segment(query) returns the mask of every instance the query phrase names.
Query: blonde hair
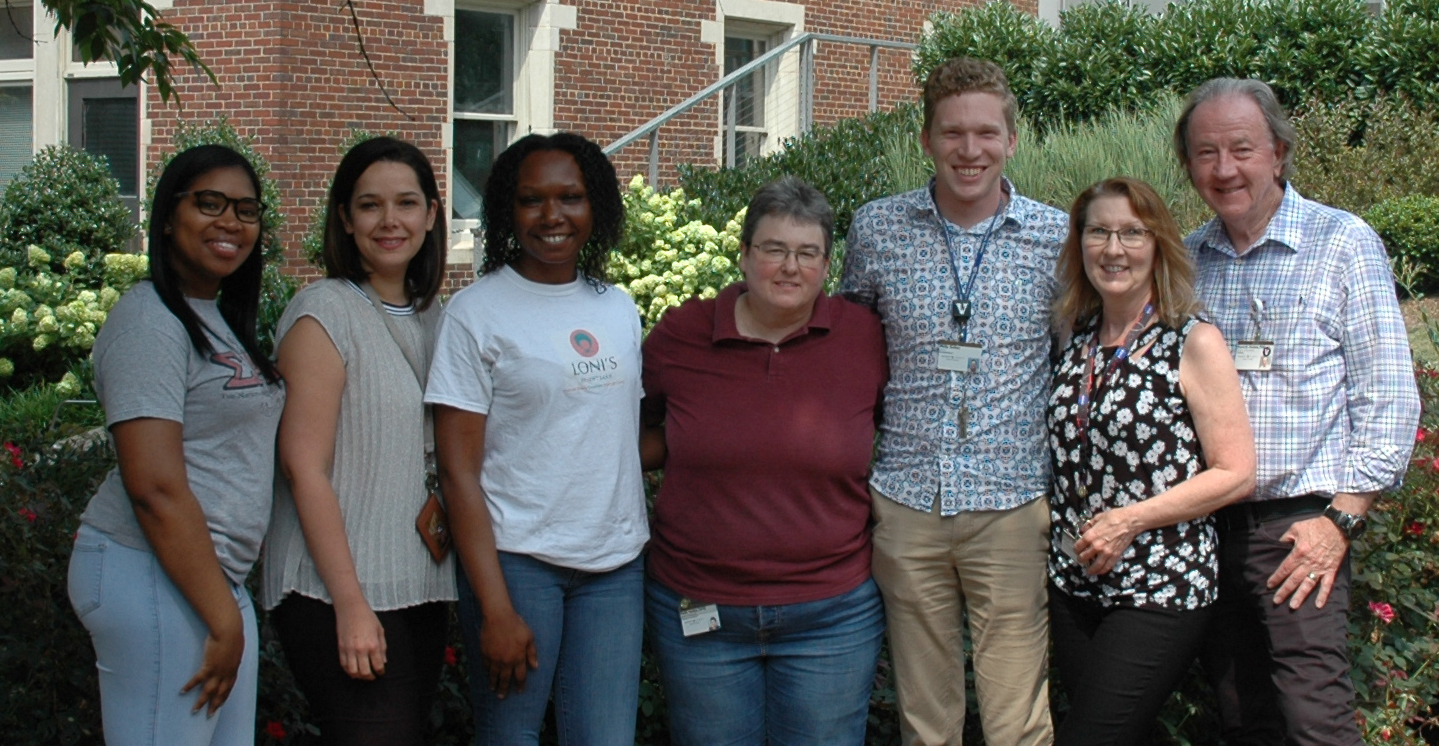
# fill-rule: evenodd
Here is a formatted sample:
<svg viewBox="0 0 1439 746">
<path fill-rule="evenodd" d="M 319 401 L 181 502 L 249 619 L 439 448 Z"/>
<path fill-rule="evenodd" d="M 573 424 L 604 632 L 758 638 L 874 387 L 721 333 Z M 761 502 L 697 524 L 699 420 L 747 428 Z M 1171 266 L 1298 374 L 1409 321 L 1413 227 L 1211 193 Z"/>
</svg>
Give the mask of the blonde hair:
<svg viewBox="0 0 1439 746">
<path fill-rule="evenodd" d="M 1155 253 L 1152 274 L 1152 293 L 1157 317 L 1160 322 L 1173 327 L 1180 326 L 1186 318 L 1202 310 L 1194 290 L 1194 265 L 1180 237 L 1178 225 L 1161 197 L 1146 182 L 1126 177 L 1114 177 L 1091 185 L 1077 197 L 1070 211 L 1070 229 L 1057 261 L 1056 276 L 1060 290 L 1053 307 L 1056 329 L 1069 330 L 1101 309 L 1101 299 L 1083 268 L 1082 235 L 1090 205 L 1099 198 L 1113 196 L 1124 197 L 1146 228 L 1154 233 Z"/>
</svg>

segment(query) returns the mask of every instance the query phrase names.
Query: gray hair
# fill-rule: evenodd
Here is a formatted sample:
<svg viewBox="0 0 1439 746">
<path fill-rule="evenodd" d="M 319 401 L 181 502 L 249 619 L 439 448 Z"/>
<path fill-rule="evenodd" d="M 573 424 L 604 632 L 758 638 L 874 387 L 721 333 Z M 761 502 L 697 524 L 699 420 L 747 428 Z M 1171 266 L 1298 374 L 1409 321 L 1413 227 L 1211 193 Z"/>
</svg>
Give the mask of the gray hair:
<svg viewBox="0 0 1439 746">
<path fill-rule="evenodd" d="M 1257 79 L 1216 78 L 1206 81 L 1189 94 L 1174 129 L 1173 140 L 1174 150 L 1182 165 L 1188 166 L 1188 127 L 1193 113 L 1199 105 L 1211 100 L 1230 97 L 1246 97 L 1254 102 L 1262 113 L 1276 147 L 1283 145 L 1280 179 L 1287 182 L 1293 175 L 1293 162 L 1297 133 L 1270 86 Z"/>
<path fill-rule="evenodd" d="M 750 244 L 761 218 L 772 216 L 787 217 L 799 223 L 819 225 L 824 236 L 824 249 L 827 257 L 832 250 L 835 217 L 834 212 L 823 193 L 798 177 L 786 175 L 760 188 L 750 201 L 742 228 L 741 241 L 746 247 Z"/>
</svg>

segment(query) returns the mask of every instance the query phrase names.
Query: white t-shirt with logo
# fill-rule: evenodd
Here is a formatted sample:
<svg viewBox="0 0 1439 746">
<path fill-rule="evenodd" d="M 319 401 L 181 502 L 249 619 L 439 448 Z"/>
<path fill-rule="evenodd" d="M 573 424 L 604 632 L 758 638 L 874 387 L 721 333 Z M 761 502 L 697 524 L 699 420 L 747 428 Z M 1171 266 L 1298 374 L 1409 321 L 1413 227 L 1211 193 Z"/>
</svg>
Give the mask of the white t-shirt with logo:
<svg viewBox="0 0 1439 746">
<path fill-rule="evenodd" d="M 486 415 L 484 460 L 480 480 L 500 551 L 527 555 L 557 566 L 593 572 L 613 570 L 638 556 L 649 537 L 638 453 L 639 403 L 641 396 L 640 325 L 635 304 L 622 290 L 608 285 L 600 291 L 582 279 L 562 285 L 534 283 L 507 267 L 485 275 L 455 295 L 444 310 L 424 401 Z"/>
</svg>

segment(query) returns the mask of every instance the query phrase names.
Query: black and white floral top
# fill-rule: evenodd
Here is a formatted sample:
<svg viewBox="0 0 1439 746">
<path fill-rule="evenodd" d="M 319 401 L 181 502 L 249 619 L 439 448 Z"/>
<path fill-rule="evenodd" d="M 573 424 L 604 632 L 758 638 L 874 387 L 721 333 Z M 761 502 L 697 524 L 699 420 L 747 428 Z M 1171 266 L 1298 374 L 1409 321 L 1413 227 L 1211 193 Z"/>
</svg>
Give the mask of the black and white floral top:
<svg viewBox="0 0 1439 746">
<path fill-rule="evenodd" d="M 1075 332 L 1062 355 L 1049 405 L 1048 427 L 1055 487 L 1051 502 L 1051 547 L 1048 569 L 1053 583 L 1070 596 L 1093 599 L 1103 606 L 1149 607 L 1179 610 L 1194 609 L 1213 603 L 1217 595 L 1217 538 L 1211 516 L 1139 533 L 1109 573 L 1091 577 L 1059 548 L 1066 529 L 1079 536 L 1078 527 L 1091 516 L 1157 496 L 1206 468 L 1190 411 L 1179 387 L 1179 365 L 1185 339 L 1199 320 L 1191 316 L 1178 330 L 1158 322 L 1144 331 L 1134 345 L 1135 352 L 1108 377 L 1102 375 L 1119 348 L 1102 348 L 1096 364 L 1087 446 L 1078 435 L 1078 399 L 1085 382 L 1087 349 L 1097 328 L 1097 317 Z M 1081 498 L 1080 479 L 1088 488 L 1088 498 Z"/>
</svg>

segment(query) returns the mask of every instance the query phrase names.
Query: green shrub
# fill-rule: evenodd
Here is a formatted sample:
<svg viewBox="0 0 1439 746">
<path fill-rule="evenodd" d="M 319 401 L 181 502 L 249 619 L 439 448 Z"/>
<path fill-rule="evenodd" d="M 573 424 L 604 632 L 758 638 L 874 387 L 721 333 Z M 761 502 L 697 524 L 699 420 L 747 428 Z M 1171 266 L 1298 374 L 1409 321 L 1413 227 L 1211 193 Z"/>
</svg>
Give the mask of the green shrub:
<svg viewBox="0 0 1439 746">
<path fill-rule="evenodd" d="M 1427 292 L 1435 288 L 1435 270 L 1439 268 L 1439 197 L 1423 195 L 1412 195 L 1407 197 L 1386 200 L 1376 205 L 1363 215 L 1364 220 L 1379 233 L 1391 258 L 1396 260 L 1403 257 L 1426 268 L 1421 278 L 1419 289 Z"/>
<path fill-rule="evenodd" d="M 76 250 L 58 262 L 38 245 L 26 250 L 26 262 L 17 266 L 0 267 L 0 380 L 18 389 L 42 382 L 56 382 L 72 395 L 88 384 L 88 376 L 83 380 L 72 372 L 87 362 L 95 336 L 118 297 L 148 272 L 146 257 L 127 253 L 106 254 L 101 263 L 103 275 L 99 282 L 86 282 L 88 261 L 83 252 Z M 57 263 L 62 268 L 58 273 L 52 269 Z"/>
<path fill-rule="evenodd" d="M 1433 109 L 1425 110 L 1401 97 L 1381 96 L 1369 101 L 1352 97 L 1336 103 L 1310 105 L 1293 119 L 1298 135 L 1293 183 L 1306 197 L 1361 215 L 1382 201 L 1413 195 L 1439 196 L 1439 116 Z"/>
<path fill-rule="evenodd" d="M 1368 14 L 1362 0 L 1201 0 L 1170 4 L 1165 12 L 1150 17 L 1121 0 L 1103 0 L 1064 11 L 1058 32 L 1007 3 L 995 2 L 954 12 L 935 13 L 914 57 L 913 72 L 919 82 L 941 61 L 962 54 L 992 60 L 1004 67 L 1024 113 L 1045 132 L 1054 123 L 1082 121 L 1115 106 L 1142 106 L 1162 90 L 1182 96 L 1205 80 L 1220 76 L 1255 77 L 1271 84 L 1283 103 L 1292 108 L 1312 99 L 1332 103 L 1353 93 L 1367 99 L 1377 92 L 1400 92 L 1433 109 L 1439 98 L 1439 0 L 1404 0 L 1389 5 L 1380 19 Z"/>
<path fill-rule="evenodd" d="M 855 208 L 893 191 L 886 180 L 887 171 L 883 164 L 880 144 L 884 133 L 895 126 L 903 126 L 913 116 L 908 105 L 889 111 L 873 113 L 861 118 L 841 120 L 833 126 L 817 128 L 802 136 L 787 141 L 782 150 L 733 170 L 679 165 L 679 180 L 685 194 L 700 201 L 682 218 L 697 219 L 711 226 L 723 226 L 746 205 L 757 189 L 780 176 L 791 175 L 801 178 L 825 192 L 836 213 L 836 235 L 846 235 Z"/>
<path fill-rule="evenodd" d="M 52 258 L 51 271 L 72 275 L 84 283 L 97 283 L 103 271 L 101 258 L 107 254 L 125 251 L 136 230 L 133 216 L 121 200 L 118 183 L 111 175 L 103 159 L 64 145 L 45 147 L 6 187 L 0 209 L 0 266 L 21 267 L 28 263 L 28 246 L 38 246 Z M 78 250 L 84 258 L 83 264 L 66 266 L 62 263 Z"/>
<path fill-rule="evenodd" d="M 38 386 L 0 400 L 0 421 L 3 425 L 4 452 L 0 452 L 0 493 L 5 499 L 0 515 L 0 672 L 0 732 L 7 733 L 7 742 L 22 744 L 98 744 L 100 740 L 98 687 L 90 638 L 71 611 L 67 589 L 67 566 L 79 515 L 113 461 L 106 439 L 88 440 L 80 434 L 99 420 L 98 408 L 59 407 L 68 396 L 53 386 Z M 79 435 L 80 442 L 56 448 L 55 441 Z M 58 409 L 65 421 L 53 427 L 49 424 Z"/>
</svg>

